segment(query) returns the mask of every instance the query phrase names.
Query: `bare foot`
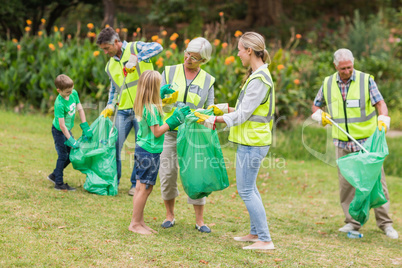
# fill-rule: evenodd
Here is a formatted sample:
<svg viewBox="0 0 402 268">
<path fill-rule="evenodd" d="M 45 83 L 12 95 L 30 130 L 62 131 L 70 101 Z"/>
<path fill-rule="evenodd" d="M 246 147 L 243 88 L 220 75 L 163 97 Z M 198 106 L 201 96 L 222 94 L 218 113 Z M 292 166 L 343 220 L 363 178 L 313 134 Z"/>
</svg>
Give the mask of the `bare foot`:
<svg viewBox="0 0 402 268">
<path fill-rule="evenodd" d="M 141 224 L 130 224 L 129 229 L 128 227 L 129 231 L 135 232 L 133 233 L 146 234 L 144 235 L 152 234 L 152 232 L 143 227 Z"/>
<path fill-rule="evenodd" d="M 147 230 L 153 233 L 159 233 L 157 231 L 151 228 L 144 223 L 141 224 L 142 226 L 143 227 Z"/>
</svg>

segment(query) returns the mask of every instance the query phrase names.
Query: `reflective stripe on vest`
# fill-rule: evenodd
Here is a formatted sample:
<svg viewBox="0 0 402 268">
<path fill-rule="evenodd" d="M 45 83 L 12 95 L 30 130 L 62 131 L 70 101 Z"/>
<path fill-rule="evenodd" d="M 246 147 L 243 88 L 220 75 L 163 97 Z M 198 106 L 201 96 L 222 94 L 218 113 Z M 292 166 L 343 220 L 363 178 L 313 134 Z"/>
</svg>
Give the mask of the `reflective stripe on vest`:
<svg viewBox="0 0 402 268">
<path fill-rule="evenodd" d="M 329 113 L 334 121 L 340 125 L 345 130 L 356 139 L 361 139 L 369 137 L 374 132 L 377 125 L 376 114 L 375 108 L 371 104 L 369 90 L 369 81 L 370 75 L 356 70 L 355 71 L 356 80 L 351 82 L 347 93 L 346 100 L 344 101 L 336 79 L 338 74 L 336 73 L 328 77 L 324 81 L 323 91 L 325 100 L 327 104 Z M 332 127 L 332 136 L 337 139 L 345 141 L 349 140 L 347 136 L 335 127 Z M 348 103 L 354 103 L 348 106 L 344 107 Z"/>
<path fill-rule="evenodd" d="M 247 120 L 250 121 L 264 123 L 269 122 L 272 120 L 273 116 L 273 102 L 271 101 L 269 103 L 269 110 L 267 115 L 266 116 L 254 115 L 254 114 Z M 273 100 L 272 99 L 273 93 L 272 87 L 273 83 L 271 78 L 268 74 L 261 70 L 257 73 L 254 75 L 262 75 L 268 82 L 271 87 L 267 92 L 267 94 L 262 104 L 269 100 Z M 238 99 L 238 103 L 236 106 L 240 105 L 244 97 L 244 94 L 245 90 L 242 90 Z"/>
<path fill-rule="evenodd" d="M 229 139 L 232 142 L 250 146 L 263 146 L 270 145 L 272 141 L 271 131 L 273 123 L 273 118 L 275 103 L 275 92 L 271 77 L 268 68 L 265 69 L 253 74 L 248 78 L 241 91 L 236 106 L 236 110 L 241 109 L 240 105 L 246 93 L 247 87 L 250 81 L 254 79 L 260 79 L 268 88 L 267 93 L 264 99 L 252 114 L 248 120 L 241 124 L 230 128 Z"/>
<path fill-rule="evenodd" d="M 165 66 L 165 79 L 167 84 L 177 83 L 179 93 L 177 101 L 172 105 L 176 108 L 179 103 L 185 102 L 184 101 L 185 96 L 186 98 L 185 104 L 189 106 L 192 111 L 199 108 L 203 108 L 207 99 L 210 89 L 215 82 L 215 78 L 203 70 L 201 68 L 197 75 L 192 81 L 188 87 L 187 82 L 185 75 L 184 68 L 184 64 L 179 64 L 172 66 Z M 170 112 L 165 112 L 164 121 L 172 115 L 175 109 L 174 107 Z M 196 90 L 196 92 L 191 92 L 192 90 Z"/>
<path fill-rule="evenodd" d="M 187 100 L 186 99 L 186 104 L 192 109 L 197 109 L 203 107 L 208 97 L 209 89 L 213 84 L 216 79 L 204 71 L 205 70 L 200 69 L 200 71 L 187 88 L 187 82 L 185 76 L 184 71 L 184 67 L 181 63 L 180 65 L 170 66 L 166 66 L 166 70 L 169 74 L 167 81 L 168 85 L 174 82 L 178 83 L 177 78 L 184 79 L 184 83 L 186 86 L 185 90 L 189 90 L 191 85 L 195 85 L 200 87 L 201 91 L 199 95 L 200 97 L 198 103 L 193 103 Z M 178 101 L 173 105 L 177 108 L 177 104 L 185 100 L 179 96 Z M 198 77 L 205 76 L 205 80 L 199 81 Z M 183 87 L 179 86 L 179 92 L 183 91 Z M 182 74 L 175 72 L 177 71 L 181 72 L 181 68 L 183 70 Z M 174 79 L 175 77 L 176 75 L 176 79 Z M 191 92 L 187 92 L 188 94 Z M 185 92 L 182 93 L 185 94 Z"/>
<path fill-rule="evenodd" d="M 139 76 L 146 70 L 154 70 L 153 66 L 151 62 L 147 63 L 147 62 L 142 61 L 137 64 L 136 68 L 136 72 L 128 74 L 125 81 L 125 85 L 121 91 L 122 97 L 119 106 L 118 110 L 132 109 L 136 94 L 136 92 Z M 132 43 L 128 43 L 119 62 L 112 58 L 107 63 L 105 70 L 109 77 L 116 91 L 116 93 L 120 92 L 124 79 L 123 64 L 128 61 L 131 54 L 138 54 L 136 46 L 136 42 Z M 126 49 L 129 47 L 131 49 Z"/>
</svg>

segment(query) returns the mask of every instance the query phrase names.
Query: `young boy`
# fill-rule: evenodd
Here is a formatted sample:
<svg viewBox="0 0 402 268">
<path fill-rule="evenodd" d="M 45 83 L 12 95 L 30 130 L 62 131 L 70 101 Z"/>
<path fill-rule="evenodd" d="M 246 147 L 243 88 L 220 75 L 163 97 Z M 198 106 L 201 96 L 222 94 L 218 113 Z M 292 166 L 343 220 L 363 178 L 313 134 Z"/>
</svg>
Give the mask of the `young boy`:
<svg viewBox="0 0 402 268">
<path fill-rule="evenodd" d="M 75 112 L 78 111 L 80 118 L 82 122 L 80 126 L 83 131 L 83 135 L 90 138 L 92 137 L 92 132 L 87 122 L 83 108 L 79 100 L 78 92 L 73 88 L 74 84 L 71 78 L 66 75 L 62 74 L 55 78 L 55 85 L 59 94 L 55 100 L 54 111 L 54 115 L 55 115 L 52 126 L 52 133 L 58 157 L 55 170 L 46 178 L 55 184 L 55 190 L 62 190 L 75 191 L 76 189 L 63 182 L 63 171 L 68 165 L 70 163 L 69 156 L 71 148 L 75 149 L 79 148 L 79 144 L 72 135 L 71 130 L 74 125 Z"/>
</svg>

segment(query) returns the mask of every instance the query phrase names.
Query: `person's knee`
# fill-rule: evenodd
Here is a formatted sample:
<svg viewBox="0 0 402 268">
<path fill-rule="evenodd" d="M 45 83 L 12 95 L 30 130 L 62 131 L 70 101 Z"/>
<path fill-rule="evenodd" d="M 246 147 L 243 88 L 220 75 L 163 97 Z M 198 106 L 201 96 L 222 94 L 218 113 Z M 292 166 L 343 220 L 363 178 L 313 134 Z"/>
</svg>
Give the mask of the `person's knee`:
<svg viewBox="0 0 402 268">
<path fill-rule="evenodd" d="M 242 200 L 247 201 L 251 200 L 253 193 L 254 192 L 250 189 L 238 189 L 238 193 Z"/>
</svg>

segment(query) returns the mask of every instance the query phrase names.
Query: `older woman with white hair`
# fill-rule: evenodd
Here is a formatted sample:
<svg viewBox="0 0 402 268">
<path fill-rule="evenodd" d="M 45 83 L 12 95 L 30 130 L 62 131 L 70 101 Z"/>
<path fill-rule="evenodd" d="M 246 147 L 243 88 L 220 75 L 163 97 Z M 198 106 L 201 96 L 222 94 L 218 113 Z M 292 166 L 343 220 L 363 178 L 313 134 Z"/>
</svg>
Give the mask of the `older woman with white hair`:
<svg viewBox="0 0 402 268">
<path fill-rule="evenodd" d="M 172 105 L 164 105 L 165 118 L 168 118 L 174 111 L 179 103 L 183 103 L 190 107 L 192 111 L 201 108 L 206 108 L 214 103 L 214 86 L 215 78 L 200 68 L 201 65 L 206 63 L 210 60 L 212 51 L 212 45 L 204 38 L 200 37 L 192 40 L 184 52 L 184 63 L 172 66 L 166 66 L 162 74 L 162 85 L 169 84 L 176 86 L 176 91 L 170 99 L 174 98 Z M 163 151 L 160 158 L 160 166 L 159 173 L 161 184 L 161 191 L 166 210 L 166 218 L 162 224 L 163 229 L 173 227 L 175 223 L 174 212 L 175 199 L 179 194 L 177 186 L 177 181 L 178 169 L 176 144 L 177 136 L 177 129 L 166 132 L 163 147 Z M 203 215 L 204 206 L 207 198 L 195 199 L 188 198 L 188 203 L 194 206 L 196 222 L 195 228 L 200 232 L 209 233 L 211 232 L 210 228 L 204 224 Z M 165 98 L 164 103 L 167 103 Z"/>
</svg>

